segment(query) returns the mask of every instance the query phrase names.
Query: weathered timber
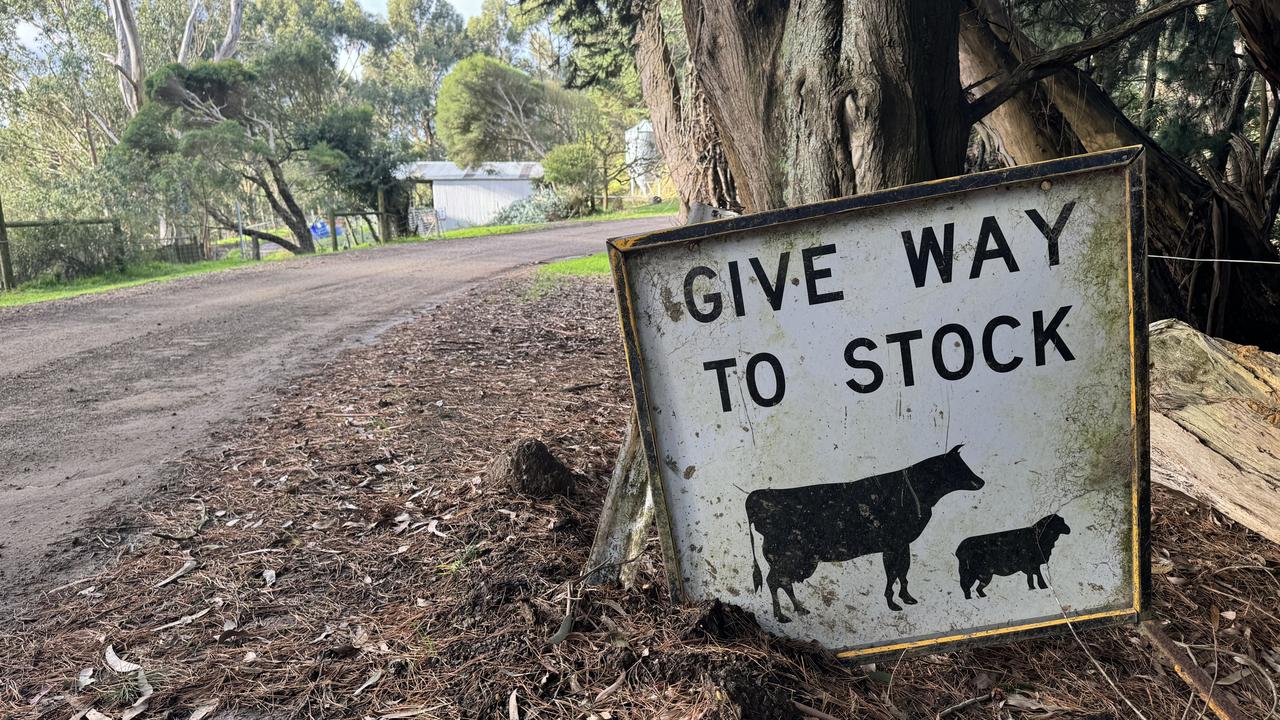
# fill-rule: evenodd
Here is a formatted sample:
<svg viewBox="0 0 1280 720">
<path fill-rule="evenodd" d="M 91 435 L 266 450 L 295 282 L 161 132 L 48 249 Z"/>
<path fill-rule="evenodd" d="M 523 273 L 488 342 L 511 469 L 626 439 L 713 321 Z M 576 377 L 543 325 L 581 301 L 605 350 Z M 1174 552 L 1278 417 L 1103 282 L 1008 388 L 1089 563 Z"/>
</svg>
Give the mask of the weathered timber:
<svg viewBox="0 0 1280 720">
<path fill-rule="evenodd" d="M 615 464 L 587 565 L 589 571 L 587 582 L 594 584 L 621 584 L 629 588 L 636 578 L 636 564 L 632 561 L 643 551 L 655 511 L 649 481 L 649 474 L 644 459 L 634 413 L 627 425 L 624 440 Z"/>
<path fill-rule="evenodd" d="M 1180 322 L 1166 319 L 1150 327 L 1152 479 L 1218 509 L 1226 516 L 1276 543 L 1280 539 L 1280 434 L 1280 355 L 1209 337 Z"/>
</svg>

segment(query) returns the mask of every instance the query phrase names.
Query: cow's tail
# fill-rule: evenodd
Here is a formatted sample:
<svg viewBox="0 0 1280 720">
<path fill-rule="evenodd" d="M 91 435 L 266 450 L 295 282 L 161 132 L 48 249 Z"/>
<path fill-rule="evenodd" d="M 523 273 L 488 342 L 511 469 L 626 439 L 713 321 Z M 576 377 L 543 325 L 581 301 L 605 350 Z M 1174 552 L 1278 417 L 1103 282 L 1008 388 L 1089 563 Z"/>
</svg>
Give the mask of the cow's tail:
<svg viewBox="0 0 1280 720">
<path fill-rule="evenodd" d="M 750 513 L 748 510 L 748 531 L 751 548 L 753 564 L 753 578 L 754 590 L 758 592 L 761 589 L 763 582 L 762 572 L 757 560 L 755 551 L 753 525 Z"/>
</svg>

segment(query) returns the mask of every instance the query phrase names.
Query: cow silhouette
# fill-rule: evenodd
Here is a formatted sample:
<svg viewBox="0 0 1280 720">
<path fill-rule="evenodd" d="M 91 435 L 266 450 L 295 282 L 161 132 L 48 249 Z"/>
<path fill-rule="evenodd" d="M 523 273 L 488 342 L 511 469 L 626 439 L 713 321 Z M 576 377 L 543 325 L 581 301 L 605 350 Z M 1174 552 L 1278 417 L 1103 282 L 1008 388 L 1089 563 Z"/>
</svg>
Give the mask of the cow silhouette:
<svg viewBox="0 0 1280 720">
<path fill-rule="evenodd" d="M 910 605 L 918 601 L 909 594 L 907 576 L 910 565 L 910 543 L 918 538 L 932 517 L 933 507 L 942 497 L 956 490 L 979 490 L 985 483 L 963 462 L 959 444 L 947 452 L 924 460 L 903 469 L 850 482 L 828 483 L 791 488 L 754 490 L 745 501 L 753 564 L 753 581 L 756 592 L 762 587 L 762 573 L 756 557 L 753 529 L 762 535 L 762 552 L 770 568 L 767 577 L 775 618 L 781 623 L 791 621 L 782 611 L 778 597 L 779 588 L 786 592 L 796 613 L 803 615 L 808 612 L 796 598 L 792 584 L 811 578 L 820 562 L 837 562 L 881 552 L 886 578 L 884 594 L 888 607 L 897 612 L 903 610 L 893 599 L 894 580 L 900 582 L 899 599 Z"/>
<path fill-rule="evenodd" d="M 1028 589 L 1034 591 L 1033 578 L 1041 590 L 1047 587 L 1039 567 L 1047 563 L 1056 542 L 1060 536 L 1070 534 L 1071 530 L 1061 516 L 1053 514 L 1042 518 L 1030 527 L 1022 528 L 966 538 L 959 545 L 955 553 L 959 561 L 960 584 L 966 599 L 970 599 L 974 581 L 979 582 L 976 589 L 979 597 L 987 597 L 984 591 L 995 575 L 1008 576 L 1020 572 L 1025 573 Z"/>
</svg>

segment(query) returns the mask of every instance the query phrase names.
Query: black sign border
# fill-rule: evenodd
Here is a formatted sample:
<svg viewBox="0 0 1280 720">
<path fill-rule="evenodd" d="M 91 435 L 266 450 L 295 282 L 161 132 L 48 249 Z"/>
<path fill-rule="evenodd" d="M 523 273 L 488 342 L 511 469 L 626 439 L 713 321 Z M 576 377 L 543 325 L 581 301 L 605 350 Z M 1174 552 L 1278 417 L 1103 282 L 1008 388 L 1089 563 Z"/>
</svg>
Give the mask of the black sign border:
<svg viewBox="0 0 1280 720">
<path fill-rule="evenodd" d="M 627 260 L 638 252 L 671 244 L 693 242 L 737 232 L 785 225 L 852 212 L 1012 184 L 1115 168 L 1125 169 L 1129 222 L 1130 306 L 1130 333 L 1133 428 L 1134 489 L 1136 586 L 1132 606 L 1114 611 L 1085 613 L 1078 620 L 1074 616 L 900 642 L 880 643 L 836 652 L 839 656 L 865 662 L 1060 634 L 1088 628 L 1140 622 L 1150 616 L 1150 483 L 1148 341 L 1147 326 L 1147 266 L 1145 228 L 1145 175 L 1143 147 L 1134 146 L 904 186 L 876 192 L 608 240 L 607 245 L 641 441 L 652 489 L 663 556 L 672 599 L 686 602 L 679 557 L 674 546 L 666 488 L 661 473 L 634 308 L 634 296 L 627 272 Z"/>
</svg>

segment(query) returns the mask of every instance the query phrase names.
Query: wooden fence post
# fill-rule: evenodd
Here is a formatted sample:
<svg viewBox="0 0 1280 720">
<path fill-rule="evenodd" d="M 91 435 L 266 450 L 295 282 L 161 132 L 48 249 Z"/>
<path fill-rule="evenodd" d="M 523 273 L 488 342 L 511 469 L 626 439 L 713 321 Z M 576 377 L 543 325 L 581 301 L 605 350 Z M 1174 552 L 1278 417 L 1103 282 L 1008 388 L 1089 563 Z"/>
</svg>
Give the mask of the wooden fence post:
<svg viewBox="0 0 1280 720">
<path fill-rule="evenodd" d="M 336 253 L 339 249 L 337 223 L 337 219 L 334 211 L 331 207 L 328 211 L 326 218 L 331 239 L 331 250 Z"/>
<path fill-rule="evenodd" d="M 389 242 L 391 238 L 391 224 L 386 207 L 386 195 L 385 188 L 379 187 L 377 196 L 379 225 L 379 234 L 383 243 Z"/>
<path fill-rule="evenodd" d="M 2 203 L 0 203 L 0 286 L 7 291 L 16 291 L 16 285 L 9 244 Z"/>
<path fill-rule="evenodd" d="M 123 272 L 129 259 L 128 253 L 125 252 L 124 244 L 124 238 L 122 226 L 118 220 L 112 219 L 111 224 L 111 228 L 113 244 L 113 252 L 117 253 L 116 257 L 117 261 L 117 267 Z"/>
</svg>

